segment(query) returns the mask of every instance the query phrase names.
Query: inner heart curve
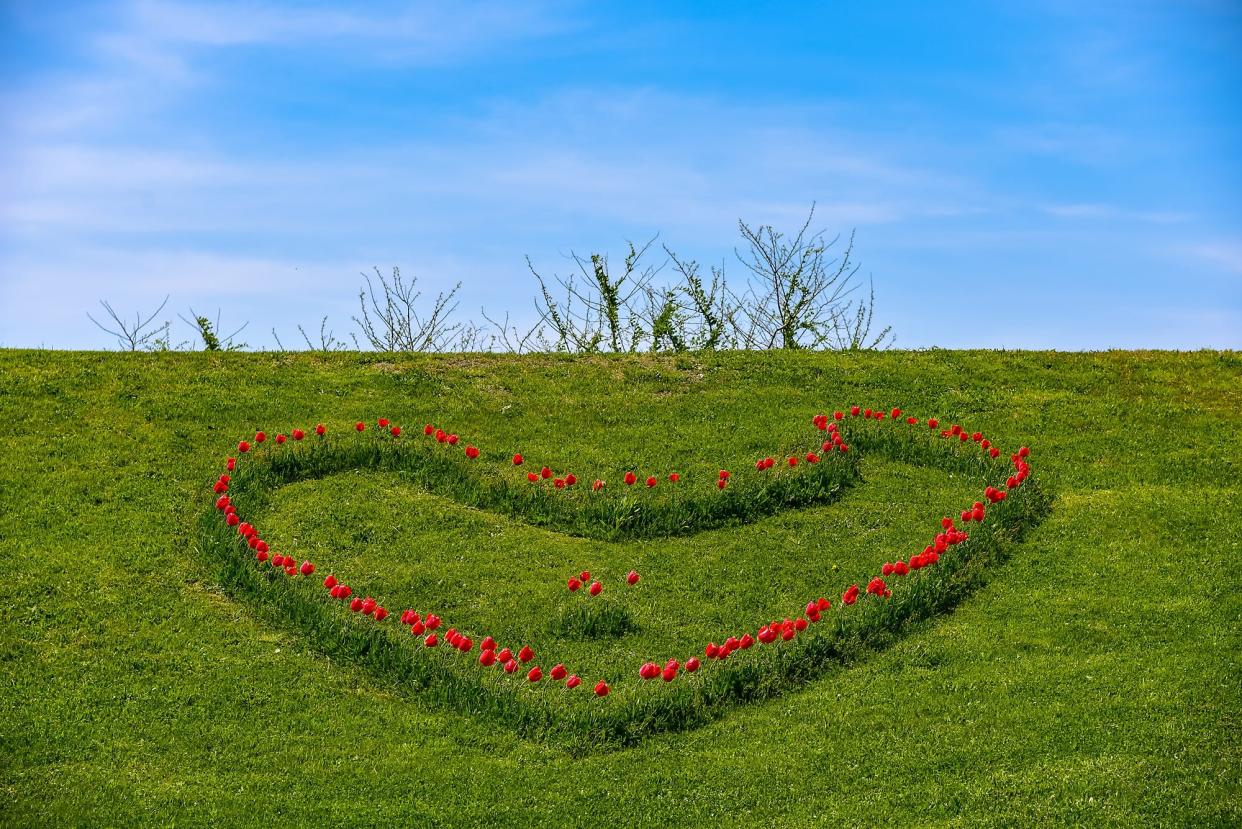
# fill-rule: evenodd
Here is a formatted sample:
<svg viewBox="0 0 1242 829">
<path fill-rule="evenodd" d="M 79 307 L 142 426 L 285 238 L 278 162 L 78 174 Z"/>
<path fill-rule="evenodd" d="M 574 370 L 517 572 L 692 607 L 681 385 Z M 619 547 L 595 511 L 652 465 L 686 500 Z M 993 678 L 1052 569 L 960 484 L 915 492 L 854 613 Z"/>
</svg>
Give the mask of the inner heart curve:
<svg viewBox="0 0 1242 829">
<path fill-rule="evenodd" d="M 1047 513 L 1050 501 L 1031 477 L 1025 447 L 1007 458 L 981 434 L 884 410 L 854 408 L 812 418 L 818 435 L 809 451 L 758 460 L 753 469 L 721 472 L 712 482 L 628 473 L 619 482 L 552 472 L 518 455 L 487 453 L 434 426 L 405 431 L 381 418 L 372 428 L 359 421 L 343 440 L 323 428 L 244 440 L 213 487 L 213 503 L 200 520 L 200 544 L 222 564 L 222 581 L 232 592 L 253 597 L 291 621 L 321 651 L 354 659 L 418 692 L 417 699 L 452 709 L 489 716 L 528 736 L 583 751 L 632 744 L 653 733 L 695 727 L 737 703 L 773 696 L 887 644 L 912 623 L 953 607 Z M 388 608 L 335 573 L 323 579 L 314 562 L 290 559 L 270 548 L 253 522 L 285 485 L 360 469 L 401 474 L 430 493 L 582 538 L 607 541 L 673 537 L 744 524 L 783 510 L 832 503 L 861 480 L 858 458 L 863 455 L 946 470 L 988 484 L 979 500 L 938 526 L 927 548 L 879 567 L 872 577 L 826 589 L 824 574 L 816 573 L 805 603 L 756 619 L 738 619 L 698 653 L 651 654 L 618 676 L 612 665 L 606 682 L 553 653 L 531 652 L 525 642 L 497 643 L 482 629 L 461 630 L 429 609 Z M 592 604 L 591 594 L 604 586 L 566 562 L 561 590 L 583 600 L 557 620 L 566 636 L 622 636 L 633 622 L 622 605 Z"/>
</svg>

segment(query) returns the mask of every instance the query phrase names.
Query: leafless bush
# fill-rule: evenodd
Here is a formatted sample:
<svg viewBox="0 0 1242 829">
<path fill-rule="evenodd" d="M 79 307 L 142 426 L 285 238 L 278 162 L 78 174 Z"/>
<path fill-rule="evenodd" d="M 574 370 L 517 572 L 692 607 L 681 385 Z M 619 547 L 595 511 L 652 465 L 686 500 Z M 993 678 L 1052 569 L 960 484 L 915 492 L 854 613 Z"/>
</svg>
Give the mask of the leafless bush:
<svg viewBox="0 0 1242 829">
<path fill-rule="evenodd" d="M 171 348 L 169 341 L 170 322 L 157 323 L 156 319 L 162 312 L 169 300 L 168 295 L 152 313 L 144 317 L 141 312 L 136 313 L 132 322 L 115 310 L 107 300 L 101 300 L 100 304 L 105 310 L 110 321 L 106 324 L 102 323 L 88 312 L 87 316 L 94 324 L 106 333 L 116 338 L 119 348 L 126 351 L 153 350 L 167 350 Z"/>
<path fill-rule="evenodd" d="M 390 352 L 447 351 L 465 332 L 461 323 L 452 323 L 448 320 L 458 307 L 455 297 L 461 286 L 460 282 L 448 293 L 439 293 L 425 317 L 418 312 L 416 305 L 422 294 L 416 290 L 417 278 L 404 279 L 398 267 L 393 268 L 391 277 L 386 277 L 376 266 L 374 275 L 380 286 L 378 292 L 369 274 L 363 274 L 365 285 L 359 292 L 361 317 L 352 317 L 360 328 L 364 338 L 376 350 Z"/>
<path fill-rule="evenodd" d="M 830 254 L 841 238 L 826 241 L 825 231 L 810 231 L 815 205 L 796 234 L 789 237 L 767 224 L 752 227 L 739 219 L 739 229 L 746 247 L 734 253 L 748 272 L 746 289 L 737 299 L 734 326 L 740 344 L 746 348 L 774 349 L 878 347 L 890 333 L 888 329 L 872 340 L 868 340 L 874 299 L 854 301 L 849 298 L 857 287 L 855 280 L 859 267 L 853 259 L 854 243 L 853 232 L 837 257 Z"/>
</svg>

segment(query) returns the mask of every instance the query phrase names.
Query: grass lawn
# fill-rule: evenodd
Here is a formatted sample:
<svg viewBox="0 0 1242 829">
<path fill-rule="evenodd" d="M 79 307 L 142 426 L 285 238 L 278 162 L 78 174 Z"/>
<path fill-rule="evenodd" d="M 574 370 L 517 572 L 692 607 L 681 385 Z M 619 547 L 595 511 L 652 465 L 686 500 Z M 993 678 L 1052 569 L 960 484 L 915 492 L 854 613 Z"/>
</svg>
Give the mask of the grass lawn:
<svg viewBox="0 0 1242 829">
<path fill-rule="evenodd" d="M 133 355 L 0 351 L 0 562 L 0 713 L 0 822 L 6 825 L 269 824 L 859 825 L 1237 825 L 1242 822 L 1242 709 L 1239 449 L 1242 445 L 1242 359 L 1235 354 L 922 352 L 625 358 L 232 354 Z M 1028 444 L 1035 480 L 1053 506 L 943 613 L 890 625 L 889 634 L 837 661 L 808 657 L 777 686 L 711 709 L 708 716 L 615 745 L 588 727 L 593 711 L 650 711 L 753 660 L 779 661 L 780 645 L 745 653 L 659 688 L 636 678 L 642 660 L 689 656 L 705 641 L 794 613 L 816 594 L 833 598 L 886 562 L 920 550 L 935 523 L 981 497 L 981 479 L 965 466 L 861 449 L 849 460 L 863 480 L 829 497 L 777 494 L 799 503 L 649 538 L 642 531 L 592 534 L 572 515 L 487 503 L 445 495 L 408 468 L 344 469 L 275 487 L 249 504 L 267 540 L 382 599 L 391 610 L 432 609 L 462 628 L 533 646 L 614 685 L 605 701 L 550 685 L 512 689 L 497 672 L 469 686 L 474 656 L 416 650 L 409 634 L 392 646 L 404 665 L 438 660 L 432 688 L 416 692 L 395 673 L 322 632 L 375 629 L 308 585 L 275 578 L 246 558 L 231 571 L 203 540 L 211 484 L 241 437 L 325 423 L 338 441 L 355 420 L 445 424 L 479 447 L 516 493 L 527 483 L 503 459 L 519 450 L 533 463 L 609 481 L 603 497 L 643 499 L 644 521 L 685 514 L 724 468 L 735 471 L 736 497 L 767 497 L 754 460 L 818 443 L 811 416 L 855 404 L 901 408 L 984 431 L 1008 452 Z M 585 724 L 569 742 L 514 725 L 508 699 Z M 662 475 L 655 491 L 623 493 L 620 478 L 628 468 Z M 583 568 L 604 580 L 597 598 L 567 591 L 565 578 Z M 625 619 L 629 630 L 583 634 L 573 614 Z M 336 622 L 316 622 L 280 597 L 302 595 Z M 777 469 L 789 483 L 828 471 Z M 630 568 L 643 575 L 633 588 L 621 580 Z"/>
</svg>

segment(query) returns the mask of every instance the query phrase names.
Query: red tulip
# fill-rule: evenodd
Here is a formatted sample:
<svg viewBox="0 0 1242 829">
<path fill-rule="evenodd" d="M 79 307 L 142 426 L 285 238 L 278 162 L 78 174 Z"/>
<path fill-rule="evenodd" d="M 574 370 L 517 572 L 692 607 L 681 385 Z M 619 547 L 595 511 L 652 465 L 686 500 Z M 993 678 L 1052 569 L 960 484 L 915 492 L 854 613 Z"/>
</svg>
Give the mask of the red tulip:
<svg viewBox="0 0 1242 829">
<path fill-rule="evenodd" d="M 625 473 L 624 479 L 624 483 L 628 486 L 632 486 L 637 480 L 637 476 L 631 471 Z"/>
<path fill-rule="evenodd" d="M 718 476 L 719 479 L 727 480 L 731 477 L 731 473 L 726 470 L 720 470 Z"/>
<path fill-rule="evenodd" d="M 424 435 L 431 436 L 435 430 L 433 424 L 426 424 L 424 428 Z"/>
<path fill-rule="evenodd" d="M 263 443 L 266 439 L 266 434 L 262 431 L 258 431 L 255 435 L 255 443 Z"/>
<path fill-rule="evenodd" d="M 485 636 L 480 645 L 481 650 L 495 650 L 497 644 L 491 635 Z"/>
<path fill-rule="evenodd" d="M 510 659 L 503 663 L 503 670 L 507 673 L 513 673 L 518 669 L 518 664 L 514 659 Z"/>
<path fill-rule="evenodd" d="M 524 646 L 519 652 L 517 658 L 523 663 L 529 662 L 535 655 L 533 650 L 528 646 Z"/>
<path fill-rule="evenodd" d="M 718 480 L 716 485 L 718 489 L 723 490 L 727 485 L 727 479 L 722 478 Z"/>
<path fill-rule="evenodd" d="M 472 459 L 477 459 L 480 453 L 478 448 L 477 448 L 472 445 L 467 445 L 465 449 L 465 454 L 467 458 Z"/>
<path fill-rule="evenodd" d="M 880 595 L 886 590 L 886 585 L 883 579 L 876 577 L 870 581 L 867 588 L 867 592 L 874 595 Z"/>
<path fill-rule="evenodd" d="M 575 577 L 570 577 L 567 582 L 568 589 L 572 592 L 576 592 L 581 586 L 581 582 Z"/>
<path fill-rule="evenodd" d="M 437 616 L 433 614 L 428 614 L 426 617 L 426 625 L 428 629 L 435 630 L 441 625 L 441 619 Z"/>
<path fill-rule="evenodd" d="M 640 669 L 639 674 L 642 679 L 649 680 L 660 674 L 660 669 L 654 662 L 647 662 L 642 665 Z"/>
<path fill-rule="evenodd" d="M 330 589 L 336 586 L 338 582 L 334 575 L 329 575 L 324 579 L 323 584 L 325 588 Z"/>
<path fill-rule="evenodd" d="M 997 447 L 994 446 L 989 449 L 989 455 L 993 458 L 999 457 L 1000 451 Z"/>
<path fill-rule="evenodd" d="M 808 451 L 806 454 L 805 458 L 808 463 L 814 464 L 819 462 L 820 458 L 814 452 Z"/>
<path fill-rule="evenodd" d="M 563 664 L 559 663 L 553 667 L 550 672 L 550 676 L 554 681 L 559 681 L 565 678 L 568 673 Z"/>
<path fill-rule="evenodd" d="M 808 626 L 808 620 L 802 617 L 795 620 L 794 625 L 795 629 L 800 632 L 805 630 Z"/>
<path fill-rule="evenodd" d="M 527 476 L 528 480 L 533 483 L 537 483 L 539 480 L 539 475 L 534 472 L 530 472 Z"/>
<path fill-rule="evenodd" d="M 670 482 L 677 483 L 680 479 L 679 473 L 674 472 L 669 474 L 668 478 Z"/>
<path fill-rule="evenodd" d="M 373 598 L 368 596 L 362 602 L 362 612 L 366 615 L 371 615 L 377 606 L 376 602 Z"/>
<path fill-rule="evenodd" d="M 631 585 L 637 584 L 640 579 L 639 575 L 636 571 L 632 570 L 626 575 L 626 581 Z"/>
<path fill-rule="evenodd" d="M 676 678 L 677 674 L 677 667 L 671 665 L 665 667 L 662 672 L 662 680 L 665 682 L 669 682 Z"/>
<path fill-rule="evenodd" d="M 375 621 L 381 621 L 387 617 L 388 613 L 385 607 L 380 606 L 375 609 L 374 616 Z"/>
<path fill-rule="evenodd" d="M 576 476 L 571 473 L 565 476 L 565 482 L 567 486 L 572 486 L 576 484 L 577 480 Z"/>
<path fill-rule="evenodd" d="M 852 406 L 849 413 L 853 416 L 857 416 L 860 411 L 860 406 Z"/>
<path fill-rule="evenodd" d="M 839 411 L 834 411 L 833 416 L 835 420 L 839 420 L 843 419 L 843 412 Z"/>
<path fill-rule="evenodd" d="M 472 638 L 467 636 L 460 636 L 458 643 L 458 648 L 461 652 L 466 653 L 470 652 L 474 646 L 474 642 Z"/>
<path fill-rule="evenodd" d="M 506 647 L 501 650 L 497 655 L 497 659 L 502 663 L 510 661 L 513 657 L 511 650 Z"/>
<path fill-rule="evenodd" d="M 350 603 L 349 607 L 352 612 L 358 612 L 362 610 L 363 606 L 363 600 L 360 598 L 354 598 Z"/>
<path fill-rule="evenodd" d="M 783 640 L 786 641 L 792 640 L 796 635 L 794 626 L 783 628 L 780 635 Z"/>
<path fill-rule="evenodd" d="M 748 649 L 753 646 L 755 640 L 749 633 L 745 633 L 738 642 L 738 647 L 744 650 Z"/>
<path fill-rule="evenodd" d="M 456 445 L 459 441 L 458 435 L 450 433 L 447 438 L 447 443 L 450 445 Z"/>
<path fill-rule="evenodd" d="M 796 456 L 792 456 L 788 458 L 788 464 L 791 468 L 797 466 L 798 462 L 798 458 Z"/>
<path fill-rule="evenodd" d="M 561 478 L 554 479 L 554 484 L 557 489 L 564 489 L 566 485 L 565 479 Z"/>
<path fill-rule="evenodd" d="M 577 687 L 581 683 L 581 679 L 576 675 L 570 675 L 566 681 L 566 688 L 572 689 Z"/>
<path fill-rule="evenodd" d="M 705 655 L 709 658 L 716 658 L 719 652 L 719 646 L 712 642 L 705 647 Z"/>
<path fill-rule="evenodd" d="M 276 567 L 281 567 L 285 566 L 285 556 L 277 554 L 272 557 L 272 565 Z M 261 552 L 267 552 L 265 551 L 258 551 Z"/>
<path fill-rule="evenodd" d="M 268 553 L 262 551 L 256 552 L 256 559 L 260 562 L 265 562 L 268 558 Z"/>
<path fill-rule="evenodd" d="M 701 663 L 697 657 L 690 657 L 685 664 L 685 668 L 688 672 L 695 673 L 699 668 Z"/>
<path fill-rule="evenodd" d="M 299 441 L 303 440 L 305 436 L 305 432 L 300 429 L 294 429 L 292 432 L 292 436 L 295 441 Z"/>
<path fill-rule="evenodd" d="M 589 592 L 591 596 L 597 596 L 602 590 L 602 586 L 599 581 L 595 581 L 591 583 L 588 593 Z"/>
<path fill-rule="evenodd" d="M 314 573 L 315 568 L 312 562 L 304 560 L 299 569 L 301 574 L 304 576 L 308 576 Z"/>
<path fill-rule="evenodd" d="M 315 430 L 317 435 L 321 437 L 325 435 L 326 431 L 326 427 L 322 424 L 317 424 Z"/>
<path fill-rule="evenodd" d="M 284 568 L 286 575 L 291 576 L 296 575 L 296 569 L 293 565 L 289 565 Z"/>
<path fill-rule="evenodd" d="M 524 457 L 519 453 L 513 455 L 512 462 L 514 466 L 519 466 L 523 463 Z"/>
<path fill-rule="evenodd" d="M 355 424 L 355 430 L 362 433 L 365 429 L 365 424 L 360 421 Z"/>
<path fill-rule="evenodd" d="M 495 664 L 496 660 L 496 655 L 494 651 L 485 649 L 481 653 L 479 659 L 479 663 L 485 667 L 489 667 Z"/>
<path fill-rule="evenodd" d="M 276 444 L 284 444 L 286 441 L 286 436 L 283 434 L 277 434 L 276 439 Z"/>
<path fill-rule="evenodd" d="M 446 432 L 441 429 L 435 429 L 435 437 L 436 441 L 440 443 L 444 443 L 447 441 L 448 435 Z"/>
<path fill-rule="evenodd" d="M 223 510 L 227 508 L 230 504 L 229 497 L 226 495 L 222 495 L 215 503 L 216 508 L 219 510 Z"/>
<path fill-rule="evenodd" d="M 533 666 L 527 674 L 527 678 L 530 683 L 536 683 L 543 679 L 543 671 L 537 666 Z"/>
<path fill-rule="evenodd" d="M 864 410 L 864 418 L 868 419 L 872 417 L 873 413 L 873 409 L 868 408 Z"/>
<path fill-rule="evenodd" d="M 604 487 L 606 483 L 602 480 L 597 479 L 593 482 L 592 487 L 592 491 L 598 491 Z"/>
<path fill-rule="evenodd" d="M 649 476 L 646 480 L 646 485 L 649 489 L 657 485 L 657 478 L 654 476 Z"/>
<path fill-rule="evenodd" d="M 381 428 L 387 427 L 389 424 L 389 420 L 385 418 L 379 418 L 377 421 L 377 426 Z"/>
<path fill-rule="evenodd" d="M 235 467 L 236 459 L 232 457 L 228 457 L 226 463 L 226 467 L 229 471 L 233 471 Z"/>
<path fill-rule="evenodd" d="M 579 575 L 579 577 L 582 582 L 586 582 L 590 580 L 591 576 L 590 571 L 584 569 Z"/>
<path fill-rule="evenodd" d="M 250 445 L 247 441 L 243 440 L 239 442 L 237 449 L 241 453 L 247 453 L 250 449 Z"/>
<path fill-rule="evenodd" d="M 600 697 L 604 697 L 608 695 L 609 691 L 609 687 L 605 682 L 601 680 L 594 685 L 594 693 Z"/>
<path fill-rule="evenodd" d="M 838 445 L 838 450 L 842 453 L 847 453 L 849 449 L 848 445 L 842 443 Z"/>
<path fill-rule="evenodd" d="M 551 470 L 545 465 L 540 471 L 540 477 L 546 480 L 547 479 L 552 478 L 553 474 Z"/>
<path fill-rule="evenodd" d="M 424 642 L 425 647 L 432 648 L 436 647 L 439 643 L 438 636 L 434 633 L 430 633 L 425 637 Z"/>
<path fill-rule="evenodd" d="M 420 635 L 424 633 L 426 629 L 425 624 L 421 621 L 415 620 L 410 627 L 410 631 L 412 635 Z"/>
<path fill-rule="evenodd" d="M 394 437 L 399 437 L 402 431 L 399 426 L 393 426 L 390 430 L 390 434 Z"/>
<path fill-rule="evenodd" d="M 974 432 L 970 437 L 970 439 L 977 443 L 983 439 L 983 432 Z"/>
</svg>

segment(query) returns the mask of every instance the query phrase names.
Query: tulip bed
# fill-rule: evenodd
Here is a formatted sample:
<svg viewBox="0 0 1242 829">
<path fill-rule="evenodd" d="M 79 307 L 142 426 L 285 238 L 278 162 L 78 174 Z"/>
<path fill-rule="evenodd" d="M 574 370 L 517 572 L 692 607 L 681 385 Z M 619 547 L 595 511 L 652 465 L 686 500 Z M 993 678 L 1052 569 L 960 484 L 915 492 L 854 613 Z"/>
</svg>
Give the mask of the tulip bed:
<svg viewBox="0 0 1242 829">
<path fill-rule="evenodd" d="M 1242 501 L 1236 449 L 1242 442 L 1242 362 L 1236 354 L 913 352 L 610 358 L 273 354 L 99 354 L 0 350 L 0 826 L 258 825 L 1231 826 L 1242 824 L 1238 689 L 1242 684 Z M 970 537 L 915 569 L 947 518 Z M 267 561 L 236 533 L 242 521 L 256 527 Z M 1021 446 L 1034 473 L 1010 490 Z M 824 452 L 831 422 L 850 451 Z M 1001 444 L 997 459 L 981 449 L 984 436 Z M 352 589 L 332 599 L 328 576 Z M 1008 493 L 992 505 L 986 486 Z"/>
<path fill-rule="evenodd" d="M 326 653 L 355 660 L 411 690 L 416 701 L 492 718 L 529 737 L 562 742 L 577 752 L 634 744 L 646 735 L 701 725 L 733 704 L 771 697 L 892 641 L 904 628 L 958 603 L 1046 515 L 1050 501 L 1030 475 L 1029 449 L 1023 445 L 1006 458 L 984 433 L 891 409 L 856 406 L 810 417 L 811 435 L 799 449 L 761 458 L 737 473 L 721 468 L 712 479 L 624 471 L 619 487 L 600 477 L 554 472 L 547 464 L 532 472 L 521 452 L 488 452 L 431 423 L 408 429 L 386 418 L 268 434 L 261 430 L 239 442 L 211 487 L 211 504 L 201 521 L 200 544 L 222 562 L 221 583 L 268 604 Z M 467 576 L 484 599 L 457 616 L 435 613 L 443 597 L 428 595 L 422 609 L 398 608 L 375 587 L 354 586 L 351 574 L 289 552 L 298 530 L 291 526 L 282 537 L 266 537 L 254 522 L 281 487 L 361 470 L 388 472 L 439 496 L 559 533 L 618 544 L 750 523 L 783 510 L 829 504 L 862 479 L 857 458 L 863 455 L 942 470 L 975 482 L 979 499 L 938 520 L 924 545 L 843 583 L 822 564 L 824 550 L 771 548 L 771 554 L 803 563 L 807 601 L 795 607 L 772 608 L 769 619 L 730 620 L 710 642 L 693 641 L 695 602 L 679 590 L 672 601 L 626 601 L 640 592 L 638 570 L 613 575 L 608 604 L 600 571 L 573 569 L 582 562 L 560 561 L 566 594 L 579 594 L 549 630 L 545 619 L 531 619 L 525 632 L 503 622 L 508 579 L 502 571 L 490 596 L 478 571 Z M 627 667 L 624 660 L 634 653 L 660 656 Z M 401 586 L 380 575 L 384 586 L 399 594 Z M 548 616 L 557 603 L 548 596 Z M 638 618 L 628 608 L 642 604 Z"/>
</svg>

